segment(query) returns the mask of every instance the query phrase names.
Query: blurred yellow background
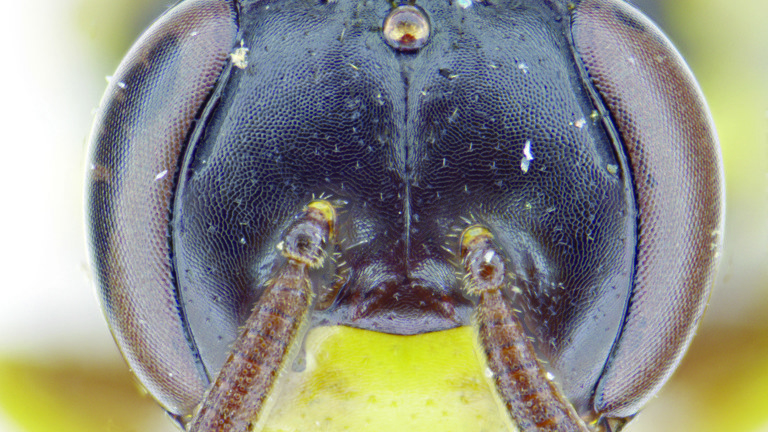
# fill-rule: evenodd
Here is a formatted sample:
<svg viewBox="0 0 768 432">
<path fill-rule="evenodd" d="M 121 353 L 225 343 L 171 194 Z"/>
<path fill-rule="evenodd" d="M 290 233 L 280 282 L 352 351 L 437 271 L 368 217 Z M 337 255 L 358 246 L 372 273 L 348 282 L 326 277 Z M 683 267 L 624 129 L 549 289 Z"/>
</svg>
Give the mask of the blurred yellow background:
<svg viewBox="0 0 768 432">
<path fill-rule="evenodd" d="M 1 76 L 0 130 L 3 141 L 3 166 L 0 170 L 0 273 L 5 281 L 0 287 L 0 432 L 172 431 L 176 430 L 148 397 L 141 397 L 114 345 L 102 317 L 88 274 L 84 244 L 82 188 L 86 142 L 93 113 L 109 76 L 130 44 L 150 21 L 169 5 L 169 0 L 39 0 L 4 2 L 0 22 Z M 675 377 L 628 428 L 629 432 L 656 431 L 768 431 L 768 293 L 768 25 L 768 3 L 764 0 L 680 0 L 663 2 L 653 12 L 687 58 L 709 100 L 722 143 L 727 180 L 726 246 L 717 285 L 698 335 Z"/>
</svg>

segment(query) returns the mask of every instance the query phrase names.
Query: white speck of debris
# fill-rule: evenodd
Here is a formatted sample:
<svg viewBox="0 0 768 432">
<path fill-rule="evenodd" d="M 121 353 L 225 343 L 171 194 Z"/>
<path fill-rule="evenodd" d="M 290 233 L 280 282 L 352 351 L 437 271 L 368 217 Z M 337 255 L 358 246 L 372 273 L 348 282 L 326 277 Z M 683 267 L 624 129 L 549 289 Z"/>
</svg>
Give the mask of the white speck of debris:
<svg viewBox="0 0 768 432">
<path fill-rule="evenodd" d="M 485 263 L 490 263 L 493 259 L 495 255 L 494 251 L 490 250 L 484 254 L 483 259 Z"/>
<path fill-rule="evenodd" d="M 193 37 L 198 35 L 198 32 L 197 31 L 193 31 L 190 33 L 190 37 L 191 36 Z"/>
<path fill-rule="evenodd" d="M 457 3 L 461 8 L 465 9 L 471 6 L 472 4 L 472 0 L 458 0 Z"/>
<path fill-rule="evenodd" d="M 530 162 L 534 159 L 531 149 L 531 141 L 527 140 L 524 147 L 523 152 L 524 157 L 521 160 L 521 170 L 526 174 L 530 166 Z"/>
<path fill-rule="evenodd" d="M 618 165 L 612 164 L 608 164 L 606 168 L 607 168 L 607 171 L 611 174 L 616 174 L 618 171 Z"/>
<path fill-rule="evenodd" d="M 586 124 L 586 119 L 582 118 L 580 118 L 573 123 L 573 125 L 580 129 L 584 127 Z"/>
<path fill-rule="evenodd" d="M 534 158 L 531 151 L 531 141 L 527 140 L 524 147 L 523 152 L 524 156 L 529 160 L 533 160 Z"/>
<path fill-rule="evenodd" d="M 163 170 L 155 176 L 155 181 L 157 181 L 163 178 L 168 174 L 168 170 Z"/>
<path fill-rule="evenodd" d="M 551 381 L 555 379 L 554 375 L 549 372 L 546 373 L 546 378 Z"/>
<path fill-rule="evenodd" d="M 231 60 L 234 66 L 241 69 L 245 69 L 248 65 L 247 54 L 250 49 L 244 46 L 244 41 L 241 40 L 240 47 L 236 49 L 231 55 L 230 53 Z"/>
<path fill-rule="evenodd" d="M 492 370 L 490 368 L 486 367 L 485 370 L 485 376 L 488 378 L 493 378 L 494 374 Z"/>
<path fill-rule="evenodd" d="M 105 76 L 105 79 L 108 84 L 112 84 L 111 83 L 113 79 L 113 76 L 107 75 L 109 76 Z M 768 117 L 768 113 L 767 111 L 767 115 Z"/>
<path fill-rule="evenodd" d="M 637 64 L 636 63 L 636 62 L 635 58 L 630 56 L 630 57 L 627 58 L 628 62 L 633 65 Z"/>
<path fill-rule="evenodd" d="M 529 73 L 528 72 L 528 67 L 524 62 L 523 64 L 522 62 L 518 64 L 518 68 L 525 74 Z"/>
<path fill-rule="evenodd" d="M 125 89 L 126 87 L 126 83 L 121 81 L 117 83 L 117 86 L 121 88 L 121 89 Z"/>
</svg>

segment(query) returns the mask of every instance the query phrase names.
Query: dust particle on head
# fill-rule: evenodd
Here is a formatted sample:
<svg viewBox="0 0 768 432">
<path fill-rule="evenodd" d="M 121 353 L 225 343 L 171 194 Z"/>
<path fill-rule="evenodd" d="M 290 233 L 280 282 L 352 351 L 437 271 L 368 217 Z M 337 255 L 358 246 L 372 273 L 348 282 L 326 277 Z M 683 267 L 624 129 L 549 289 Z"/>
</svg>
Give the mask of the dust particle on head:
<svg viewBox="0 0 768 432">
<path fill-rule="evenodd" d="M 240 69 L 245 69 L 248 65 L 247 55 L 249 50 L 248 48 L 244 46 L 244 42 L 241 40 L 240 47 L 236 48 L 234 52 L 230 56 L 233 65 Z"/>
<path fill-rule="evenodd" d="M 527 140 L 524 147 L 523 152 L 523 157 L 521 160 L 521 170 L 526 174 L 530 166 L 531 161 L 535 159 L 532 153 L 531 146 L 531 141 Z"/>
</svg>

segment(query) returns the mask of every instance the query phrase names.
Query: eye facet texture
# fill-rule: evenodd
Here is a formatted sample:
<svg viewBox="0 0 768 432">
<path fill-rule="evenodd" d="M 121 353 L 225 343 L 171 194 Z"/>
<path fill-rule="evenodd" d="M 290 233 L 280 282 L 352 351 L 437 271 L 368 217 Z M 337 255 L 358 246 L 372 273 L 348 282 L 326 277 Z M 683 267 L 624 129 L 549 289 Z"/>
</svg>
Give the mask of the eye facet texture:
<svg viewBox="0 0 768 432">
<path fill-rule="evenodd" d="M 690 341 L 709 297 L 722 241 L 724 194 L 722 167 L 715 129 L 695 79 L 679 54 L 654 24 L 625 3 L 594 0 L 585 0 L 575 10 L 573 27 L 574 43 L 595 86 L 610 111 L 632 165 L 632 174 L 639 215 L 638 238 L 633 291 L 621 336 L 596 391 L 595 408 L 606 415 L 620 417 L 632 415 L 657 392 L 675 369 Z"/>
<path fill-rule="evenodd" d="M 132 48 L 114 76 L 103 100 L 92 133 L 87 195 L 92 259 L 104 309 L 115 339 L 128 363 L 144 385 L 167 410 L 173 413 L 190 413 L 200 401 L 208 385 L 208 379 L 198 356 L 176 293 L 169 228 L 179 167 L 184 157 L 183 151 L 196 115 L 208 98 L 226 63 L 236 30 L 233 4 L 220 0 L 189 0 L 172 9 L 156 22 Z"/>
</svg>

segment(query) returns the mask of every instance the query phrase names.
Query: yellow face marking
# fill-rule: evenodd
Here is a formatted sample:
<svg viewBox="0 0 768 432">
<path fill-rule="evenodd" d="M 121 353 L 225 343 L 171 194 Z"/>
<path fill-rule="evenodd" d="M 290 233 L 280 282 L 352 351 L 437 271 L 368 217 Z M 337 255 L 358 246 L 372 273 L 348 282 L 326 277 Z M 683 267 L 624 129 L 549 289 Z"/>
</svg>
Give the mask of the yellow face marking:
<svg viewBox="0 0 768 432">
<path fill-rule="evenodd" d="M 473 225 L 464 230 L 461 236 L 461 246 L 462 250 L 466 249 L 474 242 L 481 238 L 493 239 L 493 236 L 488 229 L 480 225 Z"/>
<path fill-rule="evenodd" d="M 314 200 L 307 205 L 307 211 L 312 210 L 318 212 L 320 217 L 328 224 L 329 241 L 333 240 L 335 227 L 336 217 L 336 212 L 333 206 L 328 201 L 322 200 Z"/>
<path fill-rule="evenodd" d="M 306 339 L 306 368 L 301 372 L 288 371 L 281 380 L 274 406 L 263 431 L 274 432 L 348 431 L 359 432 L 435 432 L 490 432 L 511 431 L 506 416 L 502 416 L 494 395 L 483 373 L 485 367 L 476 354 L 473 330 L 469 327 L 411 336 L 392 335 L 342 326 L 312 328 Z"/>
</svg>

